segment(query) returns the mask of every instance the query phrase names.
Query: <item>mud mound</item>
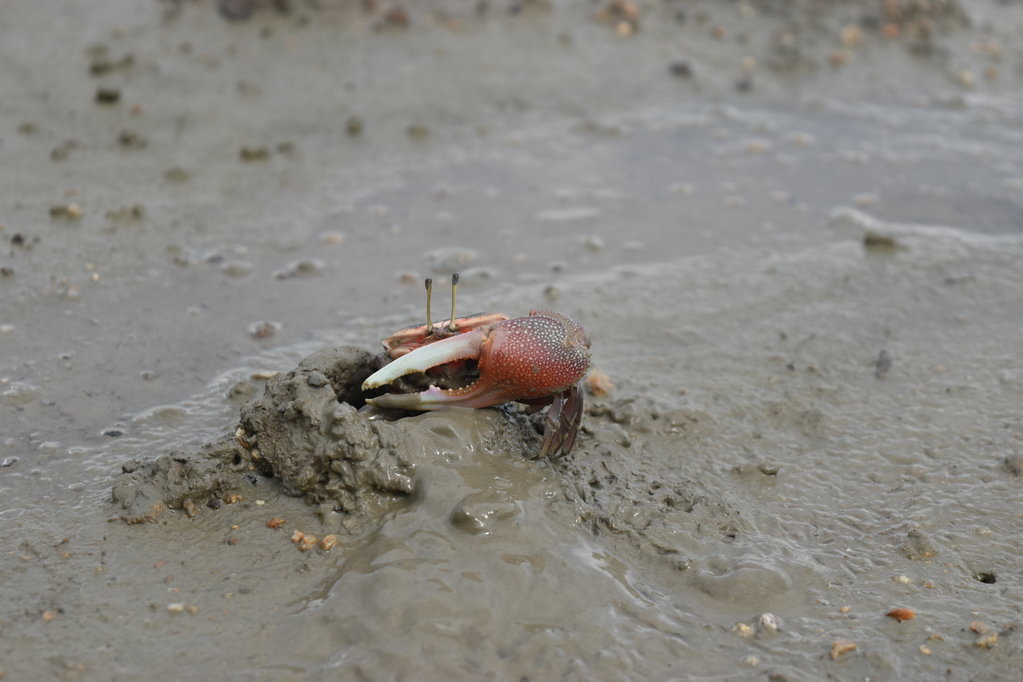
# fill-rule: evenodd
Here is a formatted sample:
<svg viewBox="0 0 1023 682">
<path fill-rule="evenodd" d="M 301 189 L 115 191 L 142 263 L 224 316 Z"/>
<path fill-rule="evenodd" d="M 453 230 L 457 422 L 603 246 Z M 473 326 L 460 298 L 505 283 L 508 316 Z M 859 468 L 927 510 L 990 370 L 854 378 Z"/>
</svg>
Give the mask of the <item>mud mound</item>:
<svg viewBox="0 0 1023 682">
<path fill-rule="evenodd" d="M 394 500 L 416 492 L 416 464 L 422 457 L 437 457 L 451 433 L 468 433 L 480 448 L 526 457 L 538 448 L 538 435 L 532 420 L 512 409 L 499 411 L 503 418 L 494 419 L 494 411 L 455 410 L 459 420 L 471 420 L 469 429 L 439 429 L 435 423 L 414 418 L 386 422 L 379 412 L 357 410 L 362 404 L 361 382 L 375 369 L 374 355 L 355 347 L 325 348 L 307 357 L 294 370 L 269 379 L 263 396 L 242 408 L 239 425 L 233 434 L 208 444 L 195 453 L 177 451 L 145 464 L 134 460 L 125 466 L 112 491 L 113 501 L 126 510 L 122 518 L 131 523 L 157 520 L 166 509 L 182 509 L 192 514 L 197 504 L 215 507 L 223 497 L 275 481 L 289 494 L 303 497 L 323 515 L 333 512 L 360 514 L 388 507 Z"/>
</svg>

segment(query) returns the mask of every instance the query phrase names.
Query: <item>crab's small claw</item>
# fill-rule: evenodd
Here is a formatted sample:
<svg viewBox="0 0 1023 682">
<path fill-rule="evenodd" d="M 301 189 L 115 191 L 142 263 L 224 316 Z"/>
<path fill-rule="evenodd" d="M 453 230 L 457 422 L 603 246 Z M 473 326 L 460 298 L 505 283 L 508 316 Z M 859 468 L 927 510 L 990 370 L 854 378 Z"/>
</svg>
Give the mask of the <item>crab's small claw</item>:
<svg viewBox="0 0 1023 682">
<path fill-rule="evenodd" d="M 570 450 L 582 411 L 582 395 L 572 388 L 585 373 L 589 364 L 589 339 L 580 325 L 564 315 L 549 311 L 532 311 L 528 317 L 504 320 L 422 346 L 400 357 L 369 377 L 363 384 L 363 390 L 383 386 L 406 374 L 421 372 L 445 363 L 467 359 L 477 359 L 479 378 L 464 388 L 444 389 L 434 387 L 418 393 L 386 394 L 366 401 L 378 407 L 418 410 L 434 410 L 452 406 L 485 407 L 512 400 L 538 404 L 555 396 L 558 413 L 547 418 L 556 422 L 560 435 L 545 436 L 544 451 Z M 569 419 L 567 423 L 559 423 L 558 418 L 563 412 Z"/>
</svg>

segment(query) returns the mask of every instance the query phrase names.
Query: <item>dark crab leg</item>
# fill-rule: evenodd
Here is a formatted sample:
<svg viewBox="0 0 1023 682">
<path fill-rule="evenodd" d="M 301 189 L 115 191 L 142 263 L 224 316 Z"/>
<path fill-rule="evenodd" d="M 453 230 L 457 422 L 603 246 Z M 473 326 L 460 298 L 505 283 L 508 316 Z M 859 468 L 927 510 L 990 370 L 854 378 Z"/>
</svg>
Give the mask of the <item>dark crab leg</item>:
<svg viewBox="0 0 1023 682">
<path fill-rule="evenodd" d="M 564 392 L 556 395 L 545 417 L 543 439 L 538 456 L 542 458 L 567 455 L 571 452 L 582 417 L 583 411 L 583 393 L 577 383 Z"/>
</svg>

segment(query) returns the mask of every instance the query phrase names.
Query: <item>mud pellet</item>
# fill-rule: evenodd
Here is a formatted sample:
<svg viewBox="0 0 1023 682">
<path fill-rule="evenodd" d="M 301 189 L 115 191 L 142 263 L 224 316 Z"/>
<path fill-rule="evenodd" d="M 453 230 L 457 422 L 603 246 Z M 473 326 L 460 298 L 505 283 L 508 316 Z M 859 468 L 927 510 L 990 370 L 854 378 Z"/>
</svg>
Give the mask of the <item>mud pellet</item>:
<svg viewBox="0 0 1023 682">
<path fill-rule="evenodd" d="M 105 88 L 98 88 L 95 94 L 95 100 L 97 104 L 106 105 L 112 105 L 118 103 L 121 97 L 121 93 L 119 89 Z"/>
</svg>

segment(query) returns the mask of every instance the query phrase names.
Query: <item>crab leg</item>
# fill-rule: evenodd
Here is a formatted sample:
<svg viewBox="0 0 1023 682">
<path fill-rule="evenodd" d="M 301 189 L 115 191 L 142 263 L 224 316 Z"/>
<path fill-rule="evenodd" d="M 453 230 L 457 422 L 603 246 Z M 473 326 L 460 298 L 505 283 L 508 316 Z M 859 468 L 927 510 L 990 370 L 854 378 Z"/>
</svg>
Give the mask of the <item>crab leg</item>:
<svg viewBox="0 0 1023 682">
<path fill-rule="evenodd" d="M 578 428 L 581 422 L 583 411 L 583 394 L 577 383 L 562 393 L 556 395 L 544 419 L 544 432 L 543 439 L 539 453 L 539 458 L 544 458 L 557 455 L 563 456 L 569 454 L 573 447 Z"/>
</svg>

